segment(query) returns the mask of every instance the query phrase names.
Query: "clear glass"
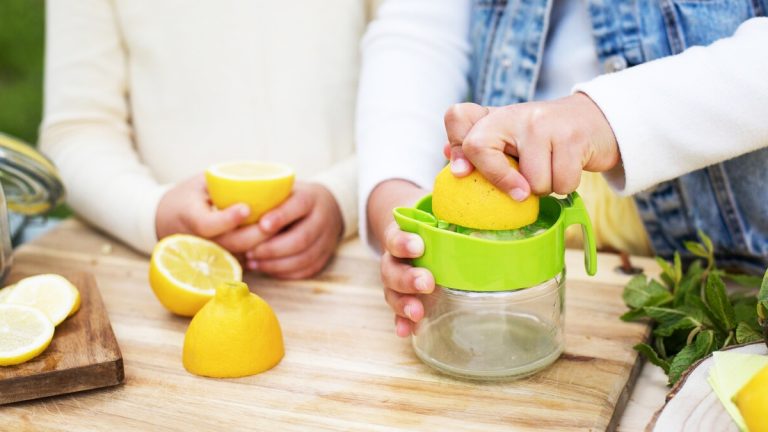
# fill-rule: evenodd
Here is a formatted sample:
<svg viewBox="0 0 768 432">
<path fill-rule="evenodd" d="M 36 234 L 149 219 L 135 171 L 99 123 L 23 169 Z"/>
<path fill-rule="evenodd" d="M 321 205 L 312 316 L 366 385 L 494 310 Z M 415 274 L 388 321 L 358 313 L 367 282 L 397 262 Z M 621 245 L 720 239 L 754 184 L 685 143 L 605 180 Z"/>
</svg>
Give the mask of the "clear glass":
<svg viewBox="0 0 768 432">
<path fill-rule="evenodd" d="M 477 380 L 515 379 L 531 375 L 553 363 L 562 353 L 564 346 L 564 304 L 565 270 L 558 276 L 534 287 L 513 291 L 491 292 L 478 292 L 457 290 L 440 287 L 424 299 L 425 315 L 416 328 L 412 341 L 417 356 L 426 364 L 449 375 Z"/>
</svg>

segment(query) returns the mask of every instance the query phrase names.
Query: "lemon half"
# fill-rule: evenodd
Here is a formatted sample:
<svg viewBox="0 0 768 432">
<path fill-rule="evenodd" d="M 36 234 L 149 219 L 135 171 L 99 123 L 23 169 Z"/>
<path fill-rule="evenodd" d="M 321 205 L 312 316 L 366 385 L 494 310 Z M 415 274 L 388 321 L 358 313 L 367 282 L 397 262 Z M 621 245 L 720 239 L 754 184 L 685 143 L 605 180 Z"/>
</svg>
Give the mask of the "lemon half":
<svg viewBox="0 0 768 432">
<path fill-rule="evenodd" d="M 13 304 L 0 304 L 0 366 L 7 366 L 19 364 L 29 360 L 40 354 L 49 346 L 54 334 L 54 326 L 45 314 L 38 309 L 28 306 Z"/>
<path fill-rule="evenodd" d="M 214 296 L 216 287 L 224 281 L 242 281 L 242 268 L 234 256 L 213 242 L 190 235 L 177 234 L 165 238 L 157 244 L 151 257 L 149 279 L 153 291 L 162 304 L 173 313 L 184 316 L 192 316 Z"/>
<path fill-rule="evenodd" d="M 254 223 L 265 213 L 285 201 L 291 194 L 295 176 L 294 170 L 286 165 L 269 162 L 243 161 L 217 164 L 208 168 L 205 173 L 206 181 L 209 194 L 213 203 L 217 208 L 222 209 L 238 203 L 244 203 L 248 205 L 251 211 L 245 223 Z"/>
<path fill-rule="evenodd" d="M 220 285 L 217 289 L 215 297 L 200 310 L 191 321 L 185 336 L 182 358 L 185 369 L 194 374 L 217 378 L 238 377 L 256 374 L 267 370 L 278 364 L 284 356 L 284 345 L 282 333 L 277 317 L 269 305 L 258 296 L 250 292 L 247 285 L 241 282 L 228 282 Z"/>
<path fill-rule="evenodd" d="M 432 198 L 432 208 L 436 217 L 441 220 L 467 228 L 482 230 L 508 230 L 520 228 L 531 224 L 537 220 L 539 211 L 539 197 L 531 195 L 525 200 L 521 202 L 516 201 L 504 192 L 497 188 L 476 170 L 467 176 L 459 178 L 453 175 L 450 170 L 450 166 L 447 166 L 436 176 Z M 517 171 L 518 166 L 515 160 L 508 156 L 508 160 L 511 167 Z"/>
</svg>

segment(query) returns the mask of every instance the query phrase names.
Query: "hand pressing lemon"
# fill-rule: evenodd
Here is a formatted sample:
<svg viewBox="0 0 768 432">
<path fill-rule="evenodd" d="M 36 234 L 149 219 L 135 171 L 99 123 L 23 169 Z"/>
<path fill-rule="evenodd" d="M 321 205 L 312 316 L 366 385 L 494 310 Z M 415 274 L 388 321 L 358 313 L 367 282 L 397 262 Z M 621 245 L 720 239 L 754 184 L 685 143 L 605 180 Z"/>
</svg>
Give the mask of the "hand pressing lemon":
<svg viewBox="0 0 768 432">
<path fill-rule="evenodd" d="M 28 277 L 15 284 L 0 290 L 0 366 L 8 366 L 23 363 L 41 354 L 51 343 L 54 333 L 54 328 L 79 310 L 81 301 L 79 291 L 64 277 L 53 274 L 47 274 Z"/>
</svg>

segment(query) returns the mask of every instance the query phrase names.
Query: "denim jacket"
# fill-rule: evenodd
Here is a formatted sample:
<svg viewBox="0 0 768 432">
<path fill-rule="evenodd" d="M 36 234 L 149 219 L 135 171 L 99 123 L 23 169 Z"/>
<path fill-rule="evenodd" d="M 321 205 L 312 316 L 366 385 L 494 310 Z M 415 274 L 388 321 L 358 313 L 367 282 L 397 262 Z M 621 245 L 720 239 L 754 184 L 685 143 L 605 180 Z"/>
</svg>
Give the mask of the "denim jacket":
<svg viewBox="0 0 768 432">
<path fill-rule="evenodd" d="M 668 258 L 677 250 L 686 258 L 691 258 L 683 246 L 686 240 L 697 240 L 697 230 L 701 229 L 713 238 L 720 265 L 754 273 L 762 273 L 768 264 L 768 148 L 699 170 L 635 195 L 635 200 L 655 253 Z M 731 36 L 742 22 L 752 17 L 767 15 L 768 0 L 587 0 L 597 54 L 606 73 L 618 71 L 644 62 L 679 53 L 691 46 L 707 45 L 720 38 Z M 485 105 L 499 106 L 528 101 L 533 97 L 543 52 L 548 20 L 553 0 L 473 0 L 470 34 L 472 49 L 470 79 L 473 101 Z"/>
</svg>

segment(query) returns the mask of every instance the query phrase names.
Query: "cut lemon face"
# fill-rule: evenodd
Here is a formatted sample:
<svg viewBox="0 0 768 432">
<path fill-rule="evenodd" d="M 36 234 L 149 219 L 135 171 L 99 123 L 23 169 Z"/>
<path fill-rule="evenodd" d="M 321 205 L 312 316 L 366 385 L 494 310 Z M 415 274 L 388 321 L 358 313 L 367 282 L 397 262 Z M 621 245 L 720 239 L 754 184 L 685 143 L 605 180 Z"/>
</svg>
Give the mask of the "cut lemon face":
<svg viewBox="0 0 768 432">
<path fill-rule="evenodd" d="M 80 298 L 79 291 L 64 277 L 53 274 L 43 274 L 22 279 L 15 285 L 5 300 L 5 304 L 12 304 L 28 306 L 38 309 L 46 315 L 54 326 L 58 325 L 68 317 L 76 312 L 80 304 Z"/>
<path fill-rule="evenodd" d="M 285 201 L 291 194 L 295 175 L 293 169 L 283 164 L 267 162 L 244 161 L 217 164 L 208 168 L 205 173 L 208 191 L 212 201 L 217 208 L 222 209 L 238 203 L 244 203 L 248 205 L 251 212 L 245 223 L 254 223 L 265 213 Z"/>
<path fill-rule="evenodd" d="M 156 245 L 151 258 L 149 278 L 152 289 L 162 304 L 173 313 L 184 316 L 192 316 L 214 296 L 216 287 L 224 281 L 242 281 L 242 269 L 234 256 L 213 242 L 193 236 L 177 234 L 165 238 Z"/>
<path fill-rule="evenodd" d="M 15 285 L 14 283 L 14 285 L 10 285 L 0 289 L 0 303 L 4 303 L 7 297 L 8 297 Z"/>
<path fill-rule="evenodd" d="M 22 363 L 35 357 L 44 351 L 49 345 L 54 335 L 54 326 L 45 314 L 38 309 L 26 306 L 13 304 L 0 304 L 0 366 L 8 366 Z"/>
</svg>

